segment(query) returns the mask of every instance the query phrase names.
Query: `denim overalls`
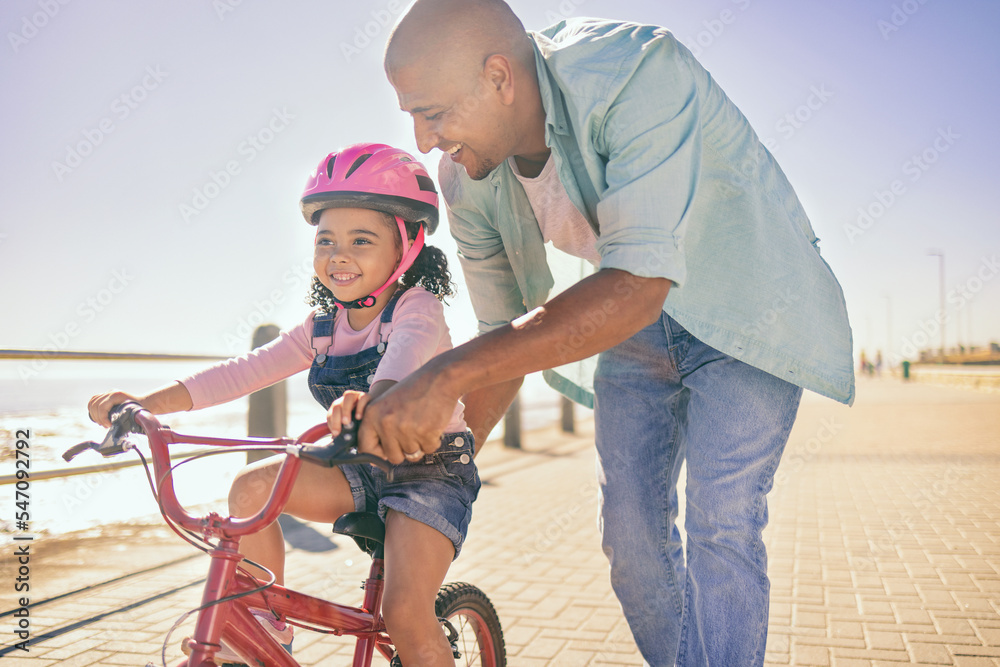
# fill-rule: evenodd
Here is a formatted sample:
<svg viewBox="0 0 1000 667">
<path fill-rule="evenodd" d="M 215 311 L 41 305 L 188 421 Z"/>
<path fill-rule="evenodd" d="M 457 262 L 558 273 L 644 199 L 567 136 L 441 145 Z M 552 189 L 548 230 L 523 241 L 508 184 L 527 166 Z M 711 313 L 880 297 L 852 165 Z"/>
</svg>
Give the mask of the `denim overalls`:
<svg viewBox="0 0 1000 667">
<path fill-rule="evenodd" d="M 391 508 L 438 530 L 453 542 L 456 558 L 466 535 L 471 515 L 471 505 L 478 494 L 481 483 L 473 458 L 474 444 L 471 431 L 444 434 L 440 449 L 416 461 L 405 461 L 393 468 L 394 482 L 387 483 L 385 475 L 379 468 L 365 464 L 341 466 L 351 488 L 357 511 L 377 512 L 384 520 L 387 509 Z M 368 392 L 379 364 L 391 340 L 383 331 L 391 320 L 399 298 L 406 290 L 398 287 L 379 317 L 379 343 L 354 354 L 341 356 L 327 356 L 332 340 L 335 314 L 318 314 L 314 317 L 312 346 L 316 353 L 308 377 L 310 391 L 319 403 L 327 408 L 348 390 Z M 330 345 L 319 345 L 316 338 L 329 338 Z"/>
<path fill-rule="evenodd" d="M 336 357 L 326 355 L 329 345 L 321 349 L 317 346 L 316 338 L 330 337 L 332 343 L 335 313 L 315 315 L 313 326 L 313 348 L 316 355 L 310 369 L 308 380 L 310 391 L 317 401 L 327 409 L 348 390 L 353 390 L 368 393 L 378 365 L 387 347 L 387 338 L 382 332 L 386 324 L 390 322 L 399 297 L 405 290 L 397 289 L 381 313 L 379 320 L 380 341 L 377 346 L 364 349 L 354 354 Z"/>
</svg>

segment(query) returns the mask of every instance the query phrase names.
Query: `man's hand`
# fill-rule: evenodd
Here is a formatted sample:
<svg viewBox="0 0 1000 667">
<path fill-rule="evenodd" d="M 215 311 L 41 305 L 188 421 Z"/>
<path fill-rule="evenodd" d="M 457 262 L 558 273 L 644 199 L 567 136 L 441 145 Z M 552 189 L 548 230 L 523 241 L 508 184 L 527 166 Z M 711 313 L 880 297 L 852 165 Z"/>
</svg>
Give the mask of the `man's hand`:
<svg viewBox="0 0 1000 667">
<path fill-rule="evenodd" d="M 417 460 L 425 454 L 436 451 L 440 447 L 441 437 L 453 414 L 460 394 L 448 388 L 445 377 L 436 358 L 376 398 L 370 401 L 365 409 L 365 417 L 359 429 L 359 450 L 381 456 L 397 465 L 404 460 Z"/>
<path fill-rule="evenodd" d="M 399 464 L 407 453 L 413 461 L 419 452 L 431 453 L 439 447 L 440 439 L 458 400 L 476 390 L 493 385 L 510 388 L 510 382 L 529 373 L 584 359 L 618 344 L 658 319 L 671 284 L 669 280 L 661 278 L 643 278 L 615 269 L 603 269 L 577 283 L 542 306 L 510 323 L 438 355 L 383 396 L 369 402 L 359 435 L 362 448 Z M 498 389 L 496 396 L 507 391 Z"/>
</svg>

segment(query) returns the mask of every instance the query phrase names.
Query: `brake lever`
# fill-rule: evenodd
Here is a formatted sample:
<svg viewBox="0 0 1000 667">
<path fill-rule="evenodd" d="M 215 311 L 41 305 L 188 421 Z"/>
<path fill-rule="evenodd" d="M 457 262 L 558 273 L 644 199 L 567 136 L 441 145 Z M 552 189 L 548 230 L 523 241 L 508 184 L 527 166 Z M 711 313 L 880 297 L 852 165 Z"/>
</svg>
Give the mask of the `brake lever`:
<svg viewBox="0 0 1000 667">
<path fill-rule="evenodd" d="M 368 463 L 375 465 L 387 473 L 391 482 L 392 468 L 388 461 L 374 455 L 357 452 L 359 423 L 355 421 L 345 426 L 339 435 L 326 445 L 302 445 L 299 449 L 298 456 L 302 459 L 326 467 L 332 467 L 343 464 Z"/>
<path fill-rule="evenodd" d="M 131 401 L 115 406 L 112 412 L 112 424 L 105 437 L 100 443 L 92 441 L 77 444 L 65 451 L 62 455 L 63 459 L 68 462 L 84 451 L 92 448 L 106 458 L 120 454 L 134 448 L 134 444 L 126 438 L 130 433 L 141 432 L 133 417 L 135 408 L 131 410 L 131 406 L 142 407 L 137 403 Z"/>
<path fill-rule="evenodd" d="M 100 453 L 103 457 L 108 458 L 125 452 L 133 448 L 135 445 L 126 438 L 127 433 L 122 434 L 120 438 L 115 438 L 115 429 L 112 428 L 101 443 L 90 441 L 78 444 L 70 448 L 62 455 L 65 461 L 69 462 L 79 454 L 88 449 L 92 449 Z"/>
</svg>

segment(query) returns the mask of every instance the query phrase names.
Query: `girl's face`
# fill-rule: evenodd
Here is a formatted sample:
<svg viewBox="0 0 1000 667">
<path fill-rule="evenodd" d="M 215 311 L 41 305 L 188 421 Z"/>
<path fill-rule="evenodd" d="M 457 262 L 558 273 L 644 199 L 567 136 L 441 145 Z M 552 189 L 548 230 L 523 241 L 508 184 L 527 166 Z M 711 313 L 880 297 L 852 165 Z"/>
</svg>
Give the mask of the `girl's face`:
<svg viewBox="0 0 1000 667">
<path fill-rule="evenodd" d="M 397 242 L 398 230 L 390 227 L 381 213 L 370 209 L 350 208 L 332 208 L 321 211 L 314 244 L 314 270 L 321 283 L 333 292 L 337 299 L 344 301 L 352 301 L 369 295 L 384 284 L 393 273 L 401 258 Z"/>
</svg>

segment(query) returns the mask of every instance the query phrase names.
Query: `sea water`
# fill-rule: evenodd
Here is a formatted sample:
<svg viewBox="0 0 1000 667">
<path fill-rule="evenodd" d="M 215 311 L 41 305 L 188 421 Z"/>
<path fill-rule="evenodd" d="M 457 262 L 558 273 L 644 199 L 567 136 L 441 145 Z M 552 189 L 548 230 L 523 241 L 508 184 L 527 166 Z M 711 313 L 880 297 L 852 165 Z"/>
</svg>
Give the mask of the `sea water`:
<svg viewBox="0 0 1000 667">
<path fill-rule="evenodd" d="M 15 474 L 14 451 L 17 430 L 29 431 L 31 473 L 66 470 L 110 461 L 138 460 L 133 451 L 108 460 L 89 450 L 68 463 L 62 460 L 61 453 L 78 442 L 102 439 L 106 431 L 89 420 L 86 403 L 92 395 L 116 389 L 140 395 L 203 368 L 206 362 L 47 361 L 44 366 L 18 361 L 0 361 L 0 476 Z M 30 534 L 53 535 L 92 528 L 109 523 L 154 523 L 162 520 L 142 467 L 30 481 Z M 202 514 L 210 508 L 225 513 L 227 492 L 235 475 L 246 462 L 246 454 L 237 452 L 194 460 L 177 468 L 174 487 L 182 504 Z M 199 411 L 163 416 L 161 421 L 181 433 L 237 438 L 247 434 L 247 398 Z M 558 418 L 558 396 L 536 375 L 527 378 L 521 393 L 523 429 L 527 431 L 550 424 Z M 324 419 L 324 411 L 309 394 L 304 372 L 287 379 L 288 434 L 296 436 Z M 15 485 L 0 485 L 0 543 L 9 543 L 15 533 Z M 136 438 L 142 450 L 147 451 L 143 440 Z M 492 437 L 502 434 L 502 427 L 497 427 Z"/>
</svg>

